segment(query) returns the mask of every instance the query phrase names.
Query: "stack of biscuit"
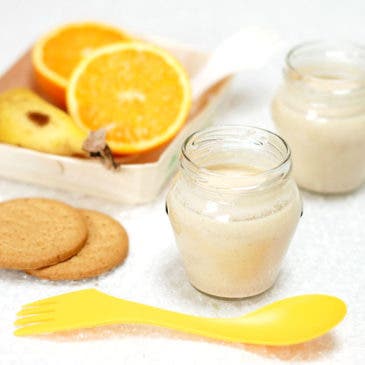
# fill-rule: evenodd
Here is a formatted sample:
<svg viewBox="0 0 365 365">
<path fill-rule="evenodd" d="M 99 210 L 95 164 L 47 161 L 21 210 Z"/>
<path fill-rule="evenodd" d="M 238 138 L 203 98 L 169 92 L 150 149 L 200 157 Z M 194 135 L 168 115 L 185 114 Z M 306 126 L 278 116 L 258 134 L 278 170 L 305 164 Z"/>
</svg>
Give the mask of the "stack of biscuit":
<svg viewBox="0 0 365 365">
<path fill-rule="evenodd" d="M 128 236 L 121 224 L 110 217 L 97 211 L 77 209 L 58 201 L 41 198 L 21 198 L 0 203 L 0 268 L 23 270 L 29 274 L 37 277 L 52 280 L 75 280 L 97 276 L 115 267 L 123 262 L 128 252 Z"/>
</svg>

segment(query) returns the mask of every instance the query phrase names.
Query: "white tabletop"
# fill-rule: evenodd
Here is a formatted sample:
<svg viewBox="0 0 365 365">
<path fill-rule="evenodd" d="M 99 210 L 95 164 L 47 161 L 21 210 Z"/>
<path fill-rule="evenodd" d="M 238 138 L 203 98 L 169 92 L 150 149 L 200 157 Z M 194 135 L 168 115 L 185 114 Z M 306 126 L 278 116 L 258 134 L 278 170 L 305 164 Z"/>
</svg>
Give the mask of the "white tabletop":
<svg viewBox="0 0 365 365">
<path fill-rule="evenodd" d="M 0 200 L 21 196 L 41 196 L 57 198 L 81 207 L 94 208 L 108 213 L 123 222 L 130 235 L 130 254 L 125 264 L 110 274 L 89 281 L 55 284 L 30 278 L 21 272 L 0 271 L 0 364 L 68 364 L 79 363 L 98 364 L 102 362 L 109 364 L 275 364 L 279 363 L 344 364 L 363 364 L 365 360 L 365 317 L 363 292 L 365 276 L 365 187 L 348 196 L 326 197 L 303 192 L 304 213 L 281 274 L 275 286 L 266 293 L 251 299 L 230 302 L 210 298 L 194 290 L 187 282 L 163 207 L 164 195 L 152 204 L 133 209 L 84 195 L 73 194 L 10 181 L 0 178 Z M 114 23 L 134 32 L 159 35 L 209 50 L 226 36 L 243 26 L 254 25 L 269 27 L 279 32 L 287 41 L 288 46 L 306 40 L 338 37 L 362 42 L 365 38 L 365 2 L 352 0 L 342 1 L 324 0 L 320 1 L 208 0 L 139 0 L 37 1 L 13 0 L 0 2 L 1 46 L 0 71 L 4 71 L 39 35 L 58 24 L 79 19 L 96 19 Z M 34 338 L 17 338 L 12 335 L 14 317 L 21 304 L 46 296 L 89 287 L 97 287 L 108 293 L 128 299 L 187 313 L 208 316 L 230 316 L 242 314 L 269 302 L 288 296 L 305 293 L 327 293 L 341 297 L 348 303 L 348 314 L 344 322 L 328 335 L 309 343 L 292 347 L 272 348 L 215 342 L 158 329 L 134 326 L 119 326 L 44 339 Z M 273 129 L 269 111 L 269 102 L 281 75 L 282 55 L 280 55 L 261 72 L 237 77 L 230 93 L 228 101 L 216 116 L 216 123 L 248 123 Z"/>
</svg>

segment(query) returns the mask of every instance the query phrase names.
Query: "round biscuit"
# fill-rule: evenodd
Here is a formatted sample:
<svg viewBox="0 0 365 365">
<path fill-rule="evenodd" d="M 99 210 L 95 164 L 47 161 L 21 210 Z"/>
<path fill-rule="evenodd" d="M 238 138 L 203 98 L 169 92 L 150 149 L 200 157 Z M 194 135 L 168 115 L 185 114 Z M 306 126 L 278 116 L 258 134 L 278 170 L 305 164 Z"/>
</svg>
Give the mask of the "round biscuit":
<svg viewBox="0 0 365 365">
<path fill-rule="evenodd" d="M 0 267 L 11 269 L 33 269 L 56 264 L 69 258 L 75 254 L 84 246 L 87 236 L 87 231 L 85 219 L 78 210 L 64 203 L 54 200 L 42 198 L 20 198 L 0 203 Z"/>
<path fill-rule="evenodd" d="M 103 273 L 110 270 L 123 262 L 127 255 L 128 251 L 128 237 L 126 232 L 119 222 L 104 214 L 96 211 L 88 210 L 79 210 L 85 217 L 88 230 L 88 237 L 85 245 L 81 251 L 68 260 L 52 266 L 36 270 L 27 270 L 28 274 L 41 278 L 51 280 L 76 280 L 98 276 Z"/>
</svg>

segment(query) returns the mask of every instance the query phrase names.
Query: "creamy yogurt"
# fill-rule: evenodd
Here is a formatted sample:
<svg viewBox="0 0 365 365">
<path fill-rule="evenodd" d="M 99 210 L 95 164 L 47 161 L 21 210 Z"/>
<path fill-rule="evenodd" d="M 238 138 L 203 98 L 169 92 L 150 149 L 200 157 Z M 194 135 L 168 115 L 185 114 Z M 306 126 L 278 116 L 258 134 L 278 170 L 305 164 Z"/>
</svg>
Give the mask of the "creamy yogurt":
<svg viewBox="0 0 365 365">
<path fill-rule="evenodd" d="M 288 56 L 284 82 L 278 91 L 273 101 L 272 108 L 272 115 L 278 130 L 289 144 L 292 151 L 293 165 L 293 173 L 298 185 L 306 189 L 322 193 L 340 193 L 352 191 L 365 182 L 365 51 L 354 46 L 346 45 L 335 45 L 323 43 L 311 43 L 295 48 Z"/>
<path fill-rule="evenodd" d="M 175 234 L 176 240 L 187 274 L 192 285 L 203 292 L 219 297 L 234 298 L 246 297 L 258 294 L 272 286 L 276 279 L 286 252 L 297 225 L 301 212 L 301 202 L 296 184 L 290 177 L 290 167 L 280 181 L 273 181 L 273 172 L 268 167 L 263 171 L 262 166 L 251 166 L 240 163 L 232 163 L 232 154 L 222 158 L 230 160 L 226 163 L 210 164 L 208 160 L 215 159 L 214 145 L 212 146 L 209 159 L 205 159 L 204 171 L 194 178 L 204 177 L 202 181 L 197 182 L 187 171 L 181 170 L 168 195 L 167 204 L 170 220 Z M 260 155 L 260 148 L 252 153 Z M 194 145 L 199 151 L 199 146 Z"/>
</svg>

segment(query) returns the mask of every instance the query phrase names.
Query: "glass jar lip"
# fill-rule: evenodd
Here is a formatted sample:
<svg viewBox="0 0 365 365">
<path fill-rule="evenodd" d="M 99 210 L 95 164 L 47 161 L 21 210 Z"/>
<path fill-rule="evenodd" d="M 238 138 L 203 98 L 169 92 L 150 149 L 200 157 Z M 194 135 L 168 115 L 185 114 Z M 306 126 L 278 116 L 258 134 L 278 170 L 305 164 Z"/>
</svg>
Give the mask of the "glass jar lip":
<svg viewBox="0 0 365 365">
<path fill-rule="evenodd" d="M 300 51 L 308 50 L 312 47 L 324 47 L 322 48 L 340 47 L 349 48 L 353 50 L 359 51 L 363 53 L 364 65 L 365 63 L 365 46 L 355 42 L 344 40 L 314 40 L 300 43 L 291 48 L 288 52 L 285 58 L 285 64 L 290 73 L 294 78 L 299 79 L 306 81 L 320 83 L 332 84 L 334 86 L 340 86 L 344 83 L 349 81 L 345 79 L 335 79 L 331 80 L 327 79 L 323 79 L 321 76 L 317 76 L 313 74 L 305 73 L 301 72 L 293 63 L 293 57 Z M 356 81 L 362 81 L 353 89 L 361 89 L 365 88 L 365 77 Z"/>
<path fill-rule="evenodd" d="M 269 130 L 262 128 L 249 125 L 225 124 L 225 125 L 209 127 L 195 132 L 188 136 L 185 140 L 182 146 L 181 151 L 183 159 L 187 162 L 188 167 L 193 173 L 197 173 L 204 177 L 216 177 L 214 178 L 225 176 L 221 172 L 212 170 L 208 168 L 199 165 L 190 158 L 187 150 L 189 144 L 193 138 L 200 137 L 212 133 L 230 131 L 230 130 L 251 131 L 264 133 L 274 138 L 282 144 L 284 150 L 284 154 L 280 162 L 272 167 L 264 170 L 254 175 L 257 179 L 257 177 L 273 176 L 273 179 L 269 179 L 271 183 L 278 181 L 289 174 L 291 169 L 291 151 L 289 146 L 285 140 L 279 135 Z M 234 191 L 239 190 L 251 190 L 259 188 L 260 186 L 254 184 L 252 185 L 243 187 L 229 188 Z M 236 177 L 242 179 L 242 174 L 238 175 L 230 175 L 231 179 Z"/>
</svg>

